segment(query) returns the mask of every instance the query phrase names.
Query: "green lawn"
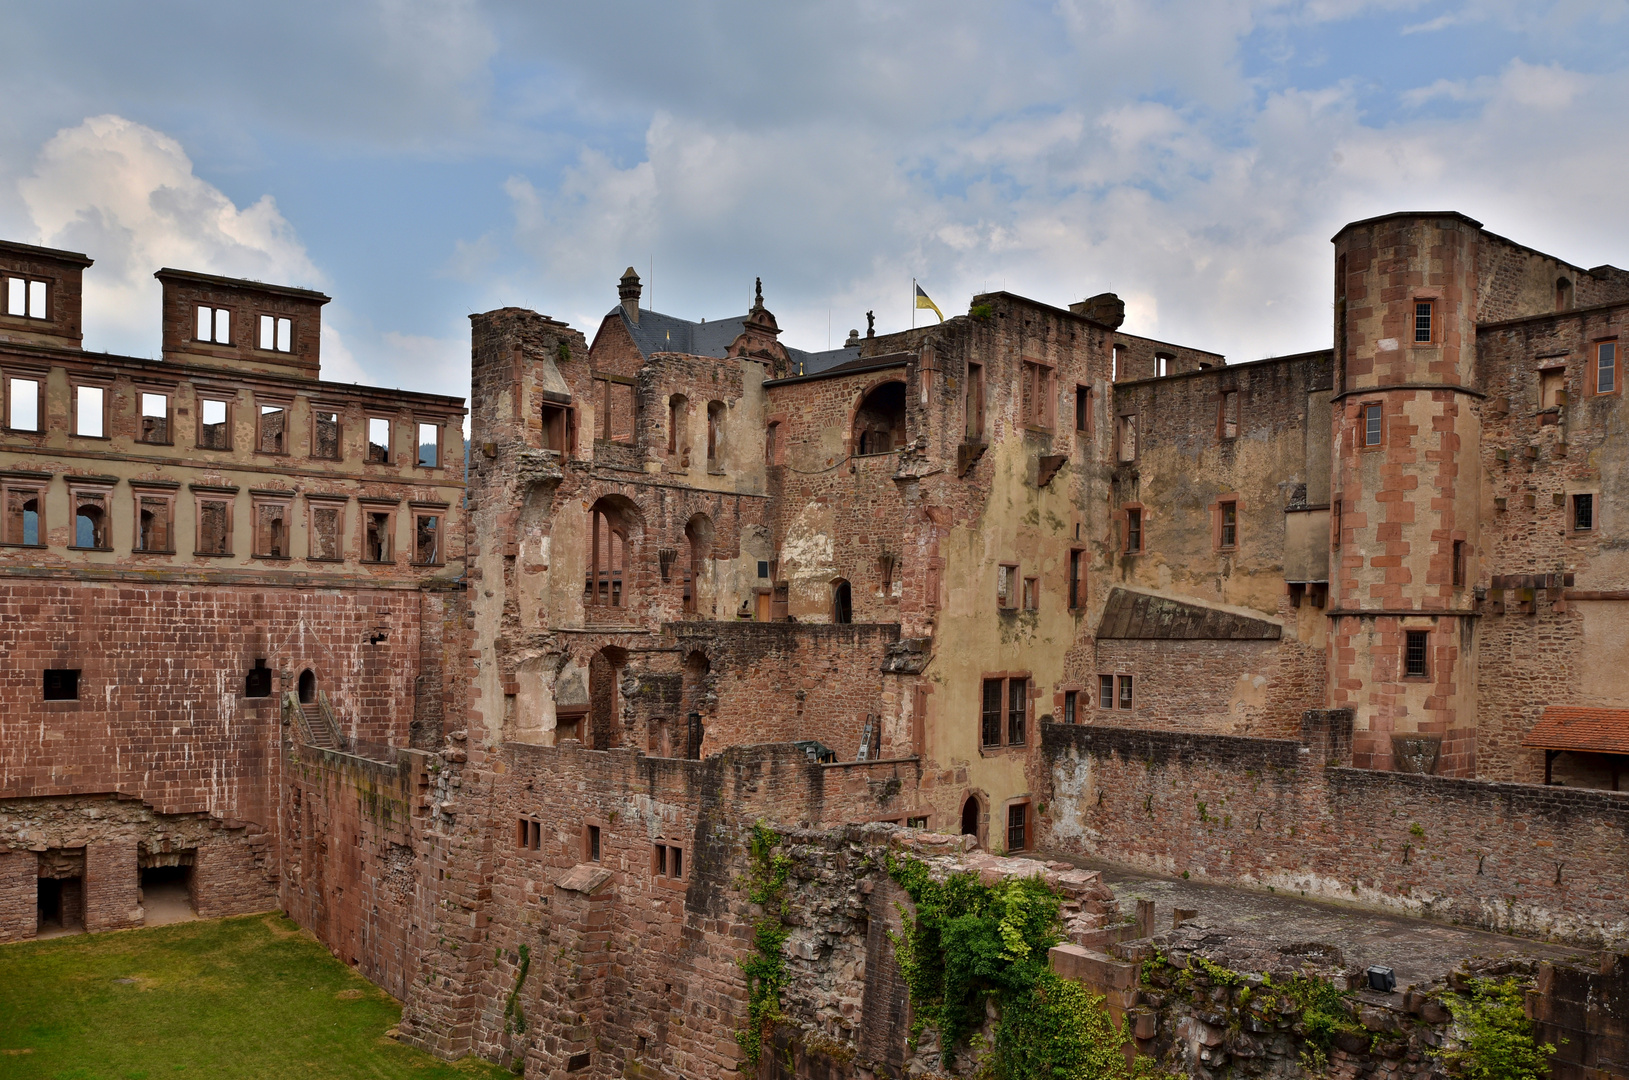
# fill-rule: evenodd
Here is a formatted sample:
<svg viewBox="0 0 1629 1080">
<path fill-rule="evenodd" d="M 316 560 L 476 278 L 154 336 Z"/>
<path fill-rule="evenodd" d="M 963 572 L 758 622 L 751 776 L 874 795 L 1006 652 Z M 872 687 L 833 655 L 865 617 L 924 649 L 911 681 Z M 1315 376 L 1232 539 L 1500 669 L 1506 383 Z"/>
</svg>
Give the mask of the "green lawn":
<svg viewBox="0 0 1629 1080">
<path fill-rule="evenodd" d="M 470 1057 L 451 1065 L 385 1037 L 400 1019 L 400 1007 L 393 999 L 343 965 L 293 923 L 274 914 L 205 921 L 0 946 L 0 1078 L 12 1080 L 152 1080 L 160 1078 L 410 1078 L 416 1080 L 510 1078 L 508 1071 Z"/>
</svg>

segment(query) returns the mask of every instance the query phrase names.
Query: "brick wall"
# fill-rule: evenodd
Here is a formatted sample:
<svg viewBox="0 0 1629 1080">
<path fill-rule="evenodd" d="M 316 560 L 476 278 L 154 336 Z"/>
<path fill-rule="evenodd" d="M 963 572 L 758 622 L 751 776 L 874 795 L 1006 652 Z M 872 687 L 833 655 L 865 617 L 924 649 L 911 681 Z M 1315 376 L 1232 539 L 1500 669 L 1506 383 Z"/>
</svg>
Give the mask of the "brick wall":
<svg viewBox="0 0 1629 1080">
<path fill-rule="evenodd" d="M 1043 843 L 1053 848 L 1213 881 L 1290 889 L 1488 929 L 1620 946 L 1629 939 L 1621 898 L 1621 868 L 1629 854 L 1629 797 L 1612 793 L 1325 766 L 1342 755 L 1317 743 L 1330 734 L 1309 728 L 1307 741 L 1047 724 L 1042 729 L 1052 794 L 1043 823 Z"/>
<path fill-rule="evenodd" d="M 0 851 L 0 943 L 34 938 L 37 926 L 37 856 L 33 851 L 25 850 Z"/>
</svg>

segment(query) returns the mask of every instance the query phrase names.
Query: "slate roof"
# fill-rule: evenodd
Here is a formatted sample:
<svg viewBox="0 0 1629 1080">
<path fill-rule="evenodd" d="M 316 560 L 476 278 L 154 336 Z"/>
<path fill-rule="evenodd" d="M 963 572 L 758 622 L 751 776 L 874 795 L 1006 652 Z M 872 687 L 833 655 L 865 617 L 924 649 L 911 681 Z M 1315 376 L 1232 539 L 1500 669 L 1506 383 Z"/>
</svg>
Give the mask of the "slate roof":
<svg viewBox="0 0 1629 1080">
<path fill-rule="evenodd" d="M 1279 640 L 1283 628 L 1275 623 L 1200 605 L 1114 587 L 1110 594 L 1096 635 L 1098 639 L 1154 640 Z"/>
<path fill-rule="evenodd" d="M 1532 748 L 1618 754 L 1629 754 L 1629 709 L 1569 706 L 1549 706 L 1544 711 L 1539 722 L 1523 738 L 1523 745 Z"/>
<path fill-rule="evenodd" d="M 606 314 L 620 317 L 643 357 L 647 358 L 654 353 L 669 352 L 724 358 L 728 348 L 744 330 L 747 316 L 743 315 L 705 322 L 696 322 L 641 308 L 637 325 L 629 319 L 624 309 L 619 305 Z M 790 364 L 790 374 L 814 374 L 858 358 L 861 352 L 858 347 L 811 352 L 786 346 Z"/>
</svg>

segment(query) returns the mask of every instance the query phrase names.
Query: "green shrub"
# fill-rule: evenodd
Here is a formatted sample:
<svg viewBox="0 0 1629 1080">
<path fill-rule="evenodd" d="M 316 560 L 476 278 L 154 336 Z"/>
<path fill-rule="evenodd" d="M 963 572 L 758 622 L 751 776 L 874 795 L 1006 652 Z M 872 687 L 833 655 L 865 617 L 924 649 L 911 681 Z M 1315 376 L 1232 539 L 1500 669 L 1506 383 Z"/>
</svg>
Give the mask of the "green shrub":
<svg viewBox="0 0 1629 1080">
<path fill-rule="evenodd" d="M 1457 1026 L 1463 1033 L 1461 1047 L 1444 1051 L 1440 1055 L 1452 1075 L 1468 1080 L 1543 1080 L 1549 1073 L 1547 1058 L 1557 1050 L 1553 1045 L 1538 1043 L 1533 1025 L 1526 1017 L 1523 1006 L 1524 990 L 1513 978 L 1504 980 L 1478 979 L 1472 982 L 1469 996 L 1449 995 L 1445 999 Z"/>
</svg>

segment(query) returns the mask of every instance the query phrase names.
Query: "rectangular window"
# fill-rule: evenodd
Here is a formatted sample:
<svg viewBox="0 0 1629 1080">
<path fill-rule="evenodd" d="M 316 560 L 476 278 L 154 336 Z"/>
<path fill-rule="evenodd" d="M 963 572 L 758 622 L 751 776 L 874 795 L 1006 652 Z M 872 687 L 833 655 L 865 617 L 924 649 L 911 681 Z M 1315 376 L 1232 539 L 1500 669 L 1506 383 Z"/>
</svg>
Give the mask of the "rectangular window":
<svg viewBox="0 0 1629 1080">
<path fill-rule="evenodd" d="M 257 557 L 281 559 L 290 557 L 289 540 L 289 504 L 281 502 L 256 502 L 254 506 L 255 529 L 254 538 L 254 553 Z"/>
<path fill-rule="evenodd" d="M 1129 710 L 1133 708 L 1133 675 L 1119 675 L 1117 679 L 1118 685 L 1118 708 L 1122 710 Z"/>
<path fill-rule="evenodd" d="M 258 317 L 258 328 L 259 332 L 258 347 L 262 350 L 288 353 L 292 351 L 292 319 L 263 314 Z"/>
<path fill-rule="evenodd" d="M 596 825 L 587 825 L 586 830 L 586 857 L 588 861 L 597 862 L 601 861 L 602 854 L 601 841 L 601 828 Z"/>
<path fill-rule="evenodd" d="M 388 511 L 369 511 L 364 514 L 365 528 L 363 561 L 374 563 L 388 563 L 394 561 L 393 548 L 393 513 Z"/>
<path fill-rule="evenodd" d="M 143 392 L 140 395 L 140 424 L 138 441 L 145 443 L 166 444 L 170 443 L 169 430 L 170 423 L 168 394 Z"/>
<path fill-rule="evenodd" d="M 1086 598 L 1084 570 L 1084 560 L 1085 552 L 1079 549 L 1070 551 L 1068 565 L 1068 606 L 1072 610 L 1084 607 Z"/>
<path fill-rule="evenodd" d="M 1077 385 L 1075 392 L 1075 429 L 1077 433 L 1085 433 L 1089 430 L 1090 412 L 1090 391 L 1089 387 Z"/>
<path fill-rule="evenodd" d="M 1063 723 L 1072 725 L 1077 723 L 1077 691 L 1069 690 L 1064 692 L 1063 711 Z"/>
<path fill-rule="evenodd" d="M 45 669 L 43 679 L 43 700 L 77 700 L 79 696 L 80 669 Z"/>
<path fill-rule="evenodd" d="M 981 745 L 985 747 L 1001 746 L 1001 727 L 1003 679 L 988 679 L 983 681 L 982 724 L 981 722 Z"/>
<path fill-rule="evenodd" d="M 985 431 L 985 382 L 983 365 L 969 363 L 967 375 L 965 433 L 967 439 L 977 441 L 983 439 Z"/>
<path fill-rule="evenodd" d="M 1539 371 L 1540 389 L 1540 410 L 1558 409 L 1561 405 L 1565 389 L 1566 372 L 1564 368 L 1554 368 Z"/>
<path fill-rule="evenodd" d="M 105 392 L 103 387 L 79 385 L 75 387 L 75 434 L 88 437 L 105 437 Z"/>
<path fill-rule="evenodd" d="M 569 449 L 568 437 L 570 420 L 568 408 L 545 403 L 541 406 L 542 448 L 565 454 Z"/>
<path fill-rule="evenodd" d="M 205 449 L 224 450 L 231 450 L 231 438 L 229 424 L 229 409 L 227 400 L 204 398 L 199 401 L 199 431 L 198 446 Z"/>
<path fill-rule="evenodd" d="M 326 408 L 313 408 L 312 413 L 311 455 L 314 459 L 335 460 L 340 459 L 340 425 L 337 411 Z"/>
<path fill-rule="evenodd" d="M 1017 588 L 1018 566 L 1014 564 L 1000 564 L 997 570 L 997 593 L 998 607 L 1004 609 L 1015 608 L 1017 601 Z"/>
<path fill-rule="evenodd" d="M 168 496 L 146 495 L 138 494 L 136 498 L 137 517 L 135 539 L 135 550 L 144 552 L 173 553 L 172 532 L 172 515 L 173 499 Z"/>
<path fill-rule="evenodd" d="M 1428 677 L 1428 631 L 1407 631 L 1405 649 L 1405 675 L 1409 677 Z"/>
<path fill-rule="evenodd" d="M 1219 432 L 1219 437 L 1224 440 L 1231 440 L 1237 438 L 1239 427 L 1239 391 L 1225 391 L 1221 394 Z"/>
<path fill-rule="evenodd" d="M 1368 447 L 1377 447 L 1381 445 L 1382 439 L 1382 405 L 1378 403 L 1363 404 L 1363 446 Z"/>
<path fill-rule="evenodd" d="M 368 441 L 366 456 L 366 463 L 390 464 L 391 423 L 387 418 L 370 417 L 367 422 Z"/>
<path fill-rule="evenodd" d="M 1580 532 L 1593 530 L 1593 494 L 1576 494 L 1572 496 L 1573 508 L 1573 529 Z"/>
<path fill-rule="evenodd" d="M 1142 510 L 1138 508 L 1128 508 L 1125 512 L 1125 554 L 1139 554 L 1143 549 L 1143 527 Z"/>
<path fill-rule="evenodd" d="M 599 419 L 599 440 L 625 444 L 634 443 L 635 417 L 635 386 L 632 381 L 608 377 L 597 378 L 597 397 L 601 412 Z"/>
<path fill-rule="evenodd" d="M 1026 724 L 1028 704 L 1028 678 L 1013 678 L 1008 680 L 1007 724 L 1007 745 L 1024 745 L 1026 738 Z"/>
<path fill-rule="evenodd" d="M 1135 462 L 1137 455 L 1137 419 L 1134 413 L 1118 417 L 1116 429 L 1116 450 L 1117 460 L 1122 463 Z"/>
<path fill-rule="evenodd" d="M 438 565 L 444 561 L 440 544 L 442 519 L 441 514 L 421 513 L 414 515 L 415 525 L 415 539 L 414 562 L 421 565 Z"/>
<path fill-rule="evenodd" d="M 231 344 L 230 324 L 232 315 L 228 309 L 199 305 L 196 310 L 196 341 L 224 344 Z"/>
<path fill-rule="evenodd" d="M 1595 385 L 1597 394 L 1610 394 L 1616 392 L 1616 342 L 1599 342 L 1597 346 L 1597 360 L 1595 368 L 1596 374 Z"/>
<path fill-rule="evenodd" d="M 1113 346 L 1111 360 L 1110 383 L 1117 382 L 1119 373 L 1123 368 L 1122 360 L 1125 353 L 1126 346 L 1117 344 Z"/>
<path fill-rule="evenodd" d="M 1464 587 L 1466 580 L 1466 542 L 1455 540 L 1452 545 L 1452 583 L 1455 588 Z"/>
<path fill-rule="evenodd" d="M 1050 430 L 1055 426 L 1054 371 L 1050 366 L 1026 361 L 1023 365 L 1023 416 L 1026 426 Z"/>
<path fill-rule="evenodd" d="M 1419 343 L 1431 343 L 1434 339 L 1434 301 L 1428 300 L 1417 300 L 1414 305 L 1414 342 Z"/>
<path fill-rule="evenodd" d="M 1024 851 L 1027 846 L 1027 804 L 1019 804 L 1008 807 L 1007 818 L 1007 852 Z"/>
<path fill-rule="evenodd" d="M 7 302 L 6 311 L 7 315 L 43 320 L 48 319 L 47 284 L 44 280 L 36 280 L 19 277 L 9 277 L 7 281 Z"/>
<path fill-rule="evenodd" d="M 653 847 L 653 857 L 655 876 L 672 880 L 682 880 L 684 872 L 684 859 L 682 846 L 664 843 L 655 843 Z"/>
<path fill-rule="evenodd" d="M 1023 597 L 1024 609 L 1028 611 L 1038 611 L 1039 587 L 1038 577 L 1025 577 L 1023 581 Z"/>
<path fill-rule="evenodd" d="M 517 823 L 517 847 L 523 850 L 537 851 L 541 849 L 541 822 L 529 819 L 520 819 Z"/>
<path fill-rule="evenodd" d="M 43 546 L 42 512 L 44 507 L 43 490 L 35 488 L 12 487 L 8 485 L 4 489 L 4 519 L 1 539 L 8 544 L 31 546 Z"/>
<path fill-rule="evenodd" d="M 419 422 L 417 426 L 417 464 L 421 467 L 438 467 L 440 455 L 440 424 Z"/>
<path fill-rule="evenodd" d="M 1219 547 L 1224 550 L 1231 550 L 1237 547 L 1237 503 L 1233 501 L 1219 502 Z"/>
<path fill-rule="evenodd" d="M 1115 702 L 1115 696 L 1114 675 L 1099 675 L 1099 709 L 1113 709 Z"/>
<path fill-rule="evenodd" d="M 8 385 L 9 410 L 8 415 L 8 427 L 14 431 L 36 432 L 40 430 L 39 395 L 39 383 L 33 379 L 11 378 Z"/>
<path fill-rule="evenodd" d="M 1174 359 L 1170 354 L 1156 353 L 1156 371 L 1157 377 L 1164 377 L 1168 375 L 1170 371 L 1170 362 Z"/>
<path fill-rule="evenodd" d="M 280 405 L 261 405 L 259 411 L 258 450 L 263 453 L 282 454 L 286 449 L 287 423 L 288 409 Z"/>
<path fill-rule="evenodd" d="M 231 555 L 232 502 L 224 498 L 200 498 L 197 502 L 197 535 L 195 549 L 197 553 L 211 555 Z"/>
<path fill-rule="evenodd" d="M 342 559 L 341 540 L 341 519 L 342 507 L 332 505 L 312 504 L 310 508 L 309 551 L 308 559 L 319 561 L 338 561 Z"/>
</svg>

